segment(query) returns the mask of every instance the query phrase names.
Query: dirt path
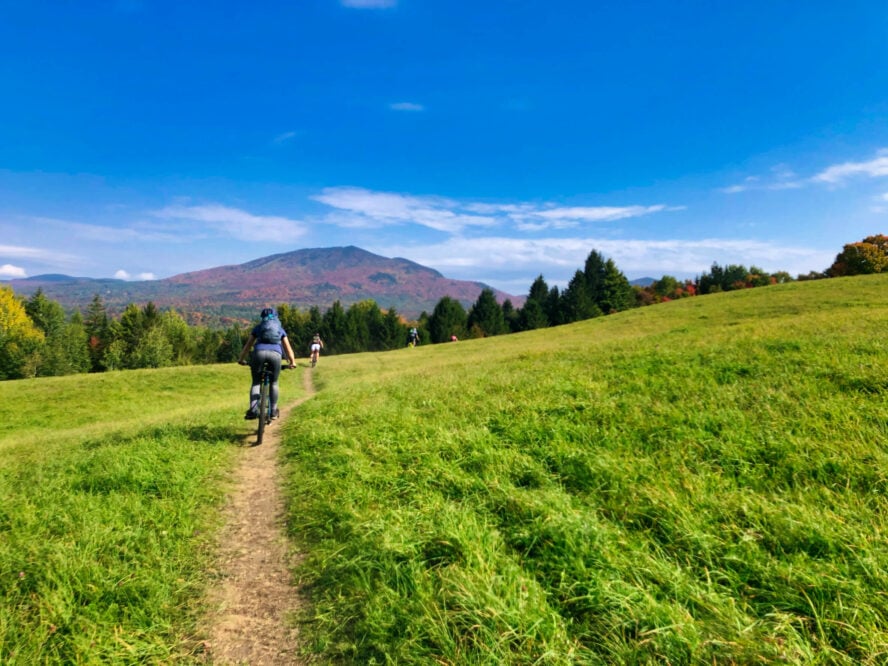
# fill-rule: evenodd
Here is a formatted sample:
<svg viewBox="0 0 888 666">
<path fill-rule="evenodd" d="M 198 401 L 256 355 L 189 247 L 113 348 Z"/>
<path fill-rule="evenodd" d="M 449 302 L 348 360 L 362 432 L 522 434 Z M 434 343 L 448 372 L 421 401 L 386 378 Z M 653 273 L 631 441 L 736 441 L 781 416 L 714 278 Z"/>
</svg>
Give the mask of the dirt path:
<svg viewBox="0 0 888 666">
<path fill-rule="evenodd" d="M 290 626 L 287 618 L 303 603 L 290 577 L 291 556 L 288 551 L 284 528 L 284 506 L 277 462 L 281 425 L 293 409 L 313 395 L 314 391 L 310 370 L 302 368 L 305 397 L 281 409 L 280 420 L 267 427 L 262 446 L 255 446 L 255 432 L 246 441 L 235 477 L 235 488 L 225 512 L 226 524 L 220 539 L 220 582 L 209 594 L 210 614 L 206 621 L 208 639 L 205 644 L 206 662 L 219 665 L 246 664 L 251 666 L 304 663 L 297 654 L 298 631 Z M 282 396 L 287 385 L 282 385 Z"/>
</svg>

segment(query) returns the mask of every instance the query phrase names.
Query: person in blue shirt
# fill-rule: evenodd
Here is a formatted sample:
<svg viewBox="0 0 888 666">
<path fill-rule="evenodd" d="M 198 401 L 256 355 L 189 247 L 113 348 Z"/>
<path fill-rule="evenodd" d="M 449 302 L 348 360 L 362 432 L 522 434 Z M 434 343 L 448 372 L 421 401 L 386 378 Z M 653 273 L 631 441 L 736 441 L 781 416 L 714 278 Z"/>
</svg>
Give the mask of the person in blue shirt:
<svg viewBox="0 0 888 666">
<path fill-rule="evenodd" d="M 260 322 L 252 330 L 238 358 L 238 364 L 247 365 L 246 358 L 252 349 L 250 365 L 252 378 L 250 393 L 250 406 L 245 415 L 245 419 L 254 419 L 258 417 L 258 407 L 261 371 L 264 362 L 269 361 L 274 369 L 270 395 L 272 418 L 278 418 L 279 379 L 283 354 L 287 357 L 291 369 L 295 367 L 295 357 L 286 332 L 281 325 L 274 308 L 266 308 L 261 311 Z"/>
</svg>

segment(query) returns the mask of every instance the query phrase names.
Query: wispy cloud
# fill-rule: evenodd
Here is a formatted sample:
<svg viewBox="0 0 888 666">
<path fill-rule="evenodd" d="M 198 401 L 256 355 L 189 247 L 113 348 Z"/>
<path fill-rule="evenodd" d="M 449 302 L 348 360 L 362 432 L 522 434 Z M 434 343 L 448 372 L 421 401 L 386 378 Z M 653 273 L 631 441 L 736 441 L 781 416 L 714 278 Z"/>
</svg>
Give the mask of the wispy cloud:
<svg viewBox="0 0 888 666">
<path fill-rule="evenodd" d="M 589 237 L 520 239 L 505 237 L 466 238 L 455 237 L 439 244 L 430 245 L 378 248 L 380 252 L 394 253 L 435 268 L 455 277 L 480 280 L 485 271 L 499 272 L 504 269 L 541 271 L 551 284 L 565 283 L 583 264 L 592 248 L 613 259 L 624 273 L 654 273 L 649 277 L 659 277 L 665 274 L 687 276 L 708 271 L 714 261 L 723 264 L 756 265 L 770 271 L 785 270 L 791 273 L 807 273 L 812 265 L 827 267 L 834 257 L 830 253 L 794 245 L 788 246 L 756 240 L 719 239 L 675 240 L 614 239 Z"/>
<path fill-rule="evenodd" d="M 315 200 L 338 209 L 338 213 L 329 214 L 323 219 L 328 223 L 348 227 L 377 227 L 414 223 L 443 232 L 458 233 L 469 227 L 483 227 L 506 226 L 522 232 L 537 232 L 548 229 L 562 229 L 576 227 L 591 223 L 613 221 L 682 208 L 663 205 L 641 206 L 563 207 L 550 204 L 531 204 L 527 203 L 495 204 L 479 202 L 460 202 L 441 197 L 421 197 L 388 192 L 378 192 L 356 187 L 326 188 Z"/>
<path fill-rule="evenodd" d="M 397 0 L 341 0 L 341 4 L 346 7 L 361 9 L 382 9 L 395 7 L 397 4 Z"/>
<path fill-rule="evenodd" d="M 747 176 L 742 182 L 718 189 L 721 192 L 727 194 L 735 194 L 752 190 L 767 190 L 771 191 L 804 188 L 805 182 L 794 171 L 784 164 L 778 164 L 771 168 L 771 173 L 767 177 L 753 176 Z"/>
<path fill-rule="evenodd" d="M 268 216 L 256 215 L 239 209 L 217 204 L 194 206 L 174 205 L 152 212 L 156 218 L 174 220 L 181 224 L 192 224 L 191 232 L 209 231 L 216 235 L 223 235 L 247 242 L 287 242 L 292 241 L 306 233 L 306 227 L 302 222 L 279 216 Z"/>
<path fill-rule="evenodd" d="M 283 144 L 288 142 L 294 139 L 298 134 L 296 131 L 288 131 L 277 135 L 273 138 L 272 143 L 275 144 Z"/>
<path fill-rule="evenodd" d="M 863 162 L 848 162 L 828 167 L 812 178 L 814 182 L 833 184 L 840 184 L 849 179 L 860 176 L 872 178 L 888 176 L 888 154 L 884 150 L 874 159 Z"/>
<path fill-rule="evenodd" d="M 78 262 L 78 259 L 72 254 L 44 248 L 7 245 L 0 245 L 0 259 L 22 259 L 35 260 L 42 263 L 53 264 L 70 265 Z"/>
<path fill-rule="evenodd" d="M 346 227 L 381 227 L 414 223 L 442 232 L 455 233 L 469 226 L 492 226 L 498 222 L 495 218 L 464 211 L 457 202 L 441 197 L 420 197 L 387 192 L 377 192 L 355 187 L 325 188 L 321 194 L 313 197 L 317 201 L 338 209 L 340 213 L 326 216 L 324 221 Z"/>
<path fill-rule="evenodd" d="M 421 104 L 410 102 L 397 102 L 389 105 L 389 108 L 396 111 L 415 112 L 420 112 L 425 110 L 425 107 Z"/>
<path fill-rule="evenodd" d="M 50 258 L 51 253 L 43 249 L 23 246 L 4 245 L 0 245 L 0 257 L 37 259 Z"/>
<path fill-rule="evenodd" d="M 7 279 L 18 278 L 22 278 L 26 277 L 26 272 L 24 268 L 10 264 L 0 265 L 0 278 Z"/>
</svg>

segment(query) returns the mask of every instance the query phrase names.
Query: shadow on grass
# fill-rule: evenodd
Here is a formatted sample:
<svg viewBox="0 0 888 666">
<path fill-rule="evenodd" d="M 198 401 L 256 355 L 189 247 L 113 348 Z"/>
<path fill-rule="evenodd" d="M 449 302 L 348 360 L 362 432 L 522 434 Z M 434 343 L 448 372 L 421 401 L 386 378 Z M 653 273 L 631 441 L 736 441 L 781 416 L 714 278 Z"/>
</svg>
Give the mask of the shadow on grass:
<svg viewBox="0 0 888 666">
<path fill-rule="evenodd" d="M 108 434 L 82 442 L 81 447 L 87 450 L 95 450 L 103 447 L 131 445 L 148 440 L 161 441 L 180 441 L 184 440 L 195 444 L 212 446 L 229 445 L 244 446 L 244 432 L 240 429 L 224 426 L 192 425 L 183 424 L 158 426 L 134 433 L 122 434 Z"/>
</svg>

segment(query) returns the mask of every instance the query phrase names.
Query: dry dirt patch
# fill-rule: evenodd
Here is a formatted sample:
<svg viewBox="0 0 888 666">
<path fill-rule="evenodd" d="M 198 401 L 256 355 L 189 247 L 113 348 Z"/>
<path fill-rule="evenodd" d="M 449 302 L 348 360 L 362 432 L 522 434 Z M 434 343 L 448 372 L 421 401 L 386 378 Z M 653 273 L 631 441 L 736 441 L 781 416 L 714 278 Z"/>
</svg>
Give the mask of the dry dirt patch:
<svg viewBox="0 0 888 666">
<path fill-rule="evenodd" d="M 278 456 L 281 423 L 285 422 L 291 411 L 314 394 L 310 369 L 303 370 L 304 398 L 281 408 L 280 419 L 266 428 L 262 446 L 255 446 L 255 432 L 245 443 L 234 480 L 234 489 L 225 511 L 225 526 L 220 537 L 219 582 L 209 595 L 210 614 L 206 620 L 205 661 L 213 664 L 288 665 L 307 663 L 298 657 L 298 631 L 288 620 L 303 602 L 289 572 L 298 555 L 289 553 L 284 526 L 284 505 L 280 487 Z M 282 398 L 287 386 L 282 383 Z"/>
</svg>

